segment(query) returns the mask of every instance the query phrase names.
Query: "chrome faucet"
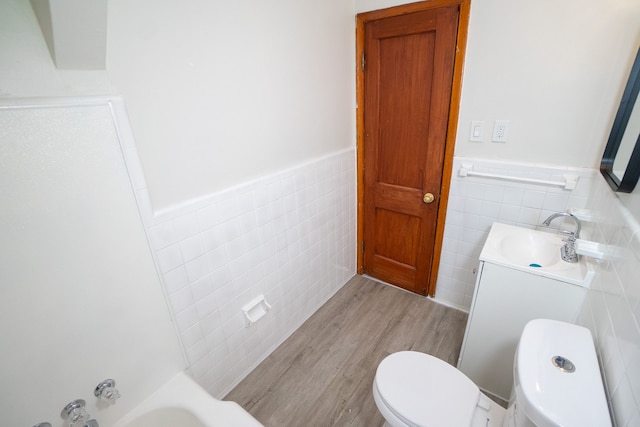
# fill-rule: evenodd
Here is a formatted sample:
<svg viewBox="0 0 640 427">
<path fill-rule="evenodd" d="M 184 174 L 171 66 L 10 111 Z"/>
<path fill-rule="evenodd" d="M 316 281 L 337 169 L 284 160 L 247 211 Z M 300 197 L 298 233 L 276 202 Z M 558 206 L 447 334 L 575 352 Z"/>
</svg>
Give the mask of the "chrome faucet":
<svg viewBox="0 0 640 427">
<path fill-rule="evenodd" d="M 565 244 L 561 249 L 561 256 L 564 261 L 571 263 L 577 263 L 579 260 L 578 254 L 576 253 L 575 246 L 576 239 L 579 239 L 581 228 L 581 221 L 574 215 L 567 212 L 561 212 L 559 213 L 555 213 L 550 216 L 541 224 L 548 227 L 553 220 L 559 217 L 569 218 L 575 221 L 576 227 L 573 232 L 560 230 L 561 233 L 568 235 L 567 239 L 563 240 Z"/>
<path fill-rule="evenodd" d="M 576 228 L 574 232 L 563 232 L 569 234 L 578 239 L 580 234 L 581 228 L 581 223 L 579 219 L 574 215 L 570 213 L 566 212 L 561 212 L 559 213 L 555 213 L 549 216 L 542 224 L 545 226 L 550 226 L 551 221 L 559 217 L 565 217 L 573 219 L 576 225 Z"/>
</svg>

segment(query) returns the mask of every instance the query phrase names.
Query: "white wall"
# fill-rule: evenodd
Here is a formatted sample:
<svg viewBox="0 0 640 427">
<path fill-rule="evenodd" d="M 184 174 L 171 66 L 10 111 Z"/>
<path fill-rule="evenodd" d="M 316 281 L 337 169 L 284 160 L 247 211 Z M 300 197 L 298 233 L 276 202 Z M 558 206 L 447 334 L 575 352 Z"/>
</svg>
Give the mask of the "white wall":
<svg viewBox="0 0 640 427">
<path fill-rule="evenodd" d="M 123 159 L 110 107 L 105 101 L 93 105 L 66 107 L 0 108 L 0 165 L 0 202 L 3 207 L 0 229 L 0 340 L 4 349 L 0 354 L 0 382 L 5 389 L 0 404 L 3 425 L 33 425 L 44 420 L 61 427 L 60 411 L 72 400 L 81 398 L 87 401 L 87 410 L 107 427 L 184 368 L 185 364 L 155 268 Z M 104 409 L 98 407 L 93 391 L 98 382 L 108 378 L 114 378 L 123 398 L 114 406 Z"/>
<path fill-rule="evenodd" d="M 625 79 L 640 38 L 640 4 L 627 0 L 603 1 L 581 1 L 577 0 L 530 2 L 511 2 L 507 0 L 479 1 L 473 3 L 456 155 L 548 163 L 580 167 L 596 167 L 599 163 L 621 93 L 620 82 Z M 511 120 L 507 144 L 489 142 L 495 119 Z M 481 143 L 468 142 L 470 120 L 485 120 L 485 141 Z"/>
<path fill-rule="evenodd" d="M 121 93 L 126 99 L 154 206 L 160 210 L 354 145 L 353 11 L 371 10 L 404 3 L 391 0 L 368 0 L 320 2 L 282 0 L 268 5 L 252 0 L 236 2 L 209 2 L 193 0 L 176 3 L 109 1 L 107 71 L 55 71 L 27 0 L 7 0 L 1 5 L 0 24 L 0 93 L 14 96 Z M 630 67 L 632 55 L 640 40 L 638 2 L 631 0 L 617 0 L 610 2 L 568 0 L 526 4 L 504 0 L 474 0 L 472 4 L 456 155 L 594 168 L 598 163 L 621 89 L 618 84 Z M 504 145 L 489 142 L 494 119 L 510 119 L 510 141 Z M 485 120 L 484 143 L 468 142 L 470 120 Z"/>
<path fill-rule="evenodd" d="M 217 2 L 194 0 L 183 2 L 128 1 L 118 0 L 109 2 L 109 18 L 107 70 L 115 91 L 125 98 L 155 215 L 148 228 L 193 376 L 214 395 L 220 398 L 355 273 L 355 159 L 353 153 L 355 137 L 354 16 L 352 3 L 336 0 L 323 2 L 283 0 L 268 3 L 252 0 Z M 274 308 L 261 323 L 245 329 L 240 307 L 261 293 L 265 294 Z"/>
<path fill-rule="evenodd" d="M 56 71 L 27 0 L 9 0 L 0 4 L 0 95 L 7 97 L 124 93 L 138 148 L 126 151 L 134 161 L 139 155 L 145 171 L 133 170 L 134 183 L 176 321 L 192 374 L 214 395 L 221 397 L 346 281 L 355 271 L 355 109 L 353 3 L 273 1 L 268 6 L 256 1 L 226 2 L 109 2 L 109 30 L 107 71 Z M 259 293 L 266 294 L 274 309 L 255 327 L 244 329 L 240 307 Z M 150 195 L 155 205 L 144 201 Z"/>
<path fill-rule="evenodd" d="M 371 11 L 409 3 L 413 3 L 411 1 L 395 0 L 355 0 L 355 9 L 356 13 Z"/>
<path fill-rule="evenodd" d="M 162 209 L 353 146 L 355 139 L 354 15 L 352 2 L 336 0 L 322 2 L 285 0 L 266 3 L 255 0 L 216 2 L 193 0 L 173 2 L 111 0 L 108 7 L 107 71 L 61 71 L 55 69 L 28 0 L 5 0 L 0 6 L 0 86 L 0 96 L 43 96 L 116 93 L 123 96 L 126 101 L 154 207 Z"/>
<path fill-rule="evenodd" d="M 596 167 L 599 163 L 621 93 L 619 82 L 625 79 L 640 41 L 640 3 L 634 0 L 616 0 L 604 2 L 597 0 L 577 0 L 522 2 L 506 0 L 472 0 L 456 152 L 456 156 L 531 162 L 580 167 Z M 490 142 L 494 120 L 510 120 L 509 140 L 506 144 Z M 356 11 L 360 12 L 405 3 L 391 0 L 356 0 Z M 483 142 L 468 142 L 471 120 L 485 121 Z"/>
<path fill-rule="evenodd" d="M 125 96 L 154 206 L 163 208 L 308 161 L 355 145 L 355 84 L 353 59 L 354 29 L 353 4 L 349 1 L 280 0 L 268 2 L 254 0 L 218 1 L 193 0 L 172 2 L 112 0 L 109 5 L 108 58 L 107 68 L 115 90 Z"/>
</svg>

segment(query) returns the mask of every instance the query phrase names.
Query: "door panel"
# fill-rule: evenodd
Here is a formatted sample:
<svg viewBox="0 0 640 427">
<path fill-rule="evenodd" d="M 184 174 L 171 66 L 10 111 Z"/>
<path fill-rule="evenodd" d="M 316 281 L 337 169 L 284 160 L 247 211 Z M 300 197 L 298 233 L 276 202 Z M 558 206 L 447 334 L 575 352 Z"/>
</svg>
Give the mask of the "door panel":
<svg viewBox="0 0 640 427">
<path fill-rule="evenodd" d="M 366 67 L 364 81 L 364 273 L 420 294 L 426 295 L 434 244 L 453 71 L 458 13 L 458 7 L 452 6 L 371 21 L 365 25 L 365 41 Z M 428 204 L 422 201 L 424 193 L 434 193 L 435 202 Z"/>
<path fill-rule="evenodd" d="M 433 55 L 434 33 L 432 32 L 380 40 L 378 48 L 380 62 L 386 65 L 380 69 L 380 82 L 385 84 L 380 88 L 383 94 L 378 103 L 379 108 L 378 143 L 381 151 L 378 160 L 378 182 L 400 185 L 408 188 L 421 189 L 424 181 L 423 162 L 425 147 L 423 136 L 428 132 L 428 123 L 431 93 L 432 68 L 425 65 L 425 57 Z M 402 149 L 398 149 L 398 141 L 402 141 Z M 414 52 L 424 52 L 424 55 L 415 55 Z M 391 96 L 384 96 L 384 94 L 394 94 Z"/>
<path fill-rule="evenodd" d="M 418 243 L 411 240 L 420 235 L 420 221 L 416 216 L 408 215 L 383 209 L 377 209 L 376 214 L 377 220 L 376 225 L 377 243 L 375 255 L 389 259 L 393 259 L 398 262 L 406 265 L 411 266 L 416 264 L 416 252 L 410 249 Z M 388 233 L 388 230 L 396 230 L 396 232 Z M 379 238 L 380 234 L 383 238 Z"/>
</svg>

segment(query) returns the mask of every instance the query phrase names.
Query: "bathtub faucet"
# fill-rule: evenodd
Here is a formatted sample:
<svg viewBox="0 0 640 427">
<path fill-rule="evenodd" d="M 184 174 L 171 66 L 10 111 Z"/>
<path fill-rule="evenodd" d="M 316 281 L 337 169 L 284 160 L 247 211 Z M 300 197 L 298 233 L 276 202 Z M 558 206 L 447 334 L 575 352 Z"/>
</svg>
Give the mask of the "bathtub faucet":
<svg viewBox="0 0 640 427">
<path fill-rule="evenodd" d="M 577 263 L 579 260 L 578 254 L 576 253 L 575 246 L 576 239 L 579 239 L 581 228 L 581 221 L 574 215 L 567 212 L 561 212 L 559 213 L 555 213 L 549 216 L 542 224 L 543 225 L 549 227 L 551 222 L 558 217 L 563 217 L 572 219 L 576 225 L 574 232 L 560 230 L 561 233 L 568 234 L 567 238 L 563 240 L 565 244 L 561 249 L 561 256 L 564 261 L 571 263 Z"/>
</svg>

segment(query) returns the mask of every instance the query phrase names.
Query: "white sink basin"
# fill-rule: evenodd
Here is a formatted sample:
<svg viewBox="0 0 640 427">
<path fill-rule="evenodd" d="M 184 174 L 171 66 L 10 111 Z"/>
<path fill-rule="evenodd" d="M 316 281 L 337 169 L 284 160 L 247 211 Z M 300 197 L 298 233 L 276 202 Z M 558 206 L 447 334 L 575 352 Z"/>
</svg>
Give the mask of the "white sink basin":
<svg viewBox="0 0 640 427">
<path fill-rule="evenodd" d="M 509 260 L 517 264 L 528 266 L 536 266 L 538 267 L 549 266 L 561 261 L 560 250 L 564 243 L 553 235 L 546 233 L 538 233 L 534 230 L 522 229 L 518 229 L 518 233 L 510 233 L 500 239 L 500 251 Z"/>
<path fill-rule="evenodd" d="M 580 262 L 576 263 L 569 263 L 562 260 L 560 254 L 560 249 L 564 244 L 562 236 L 548 232 L 518 227 L 494 222 L 480 256 L 480 260 L 551 278 L 578 285 L 588 287 L 593 276 L 593 270 L 589 262 L 585 257 L 581 257 Z"/>
</svg>

